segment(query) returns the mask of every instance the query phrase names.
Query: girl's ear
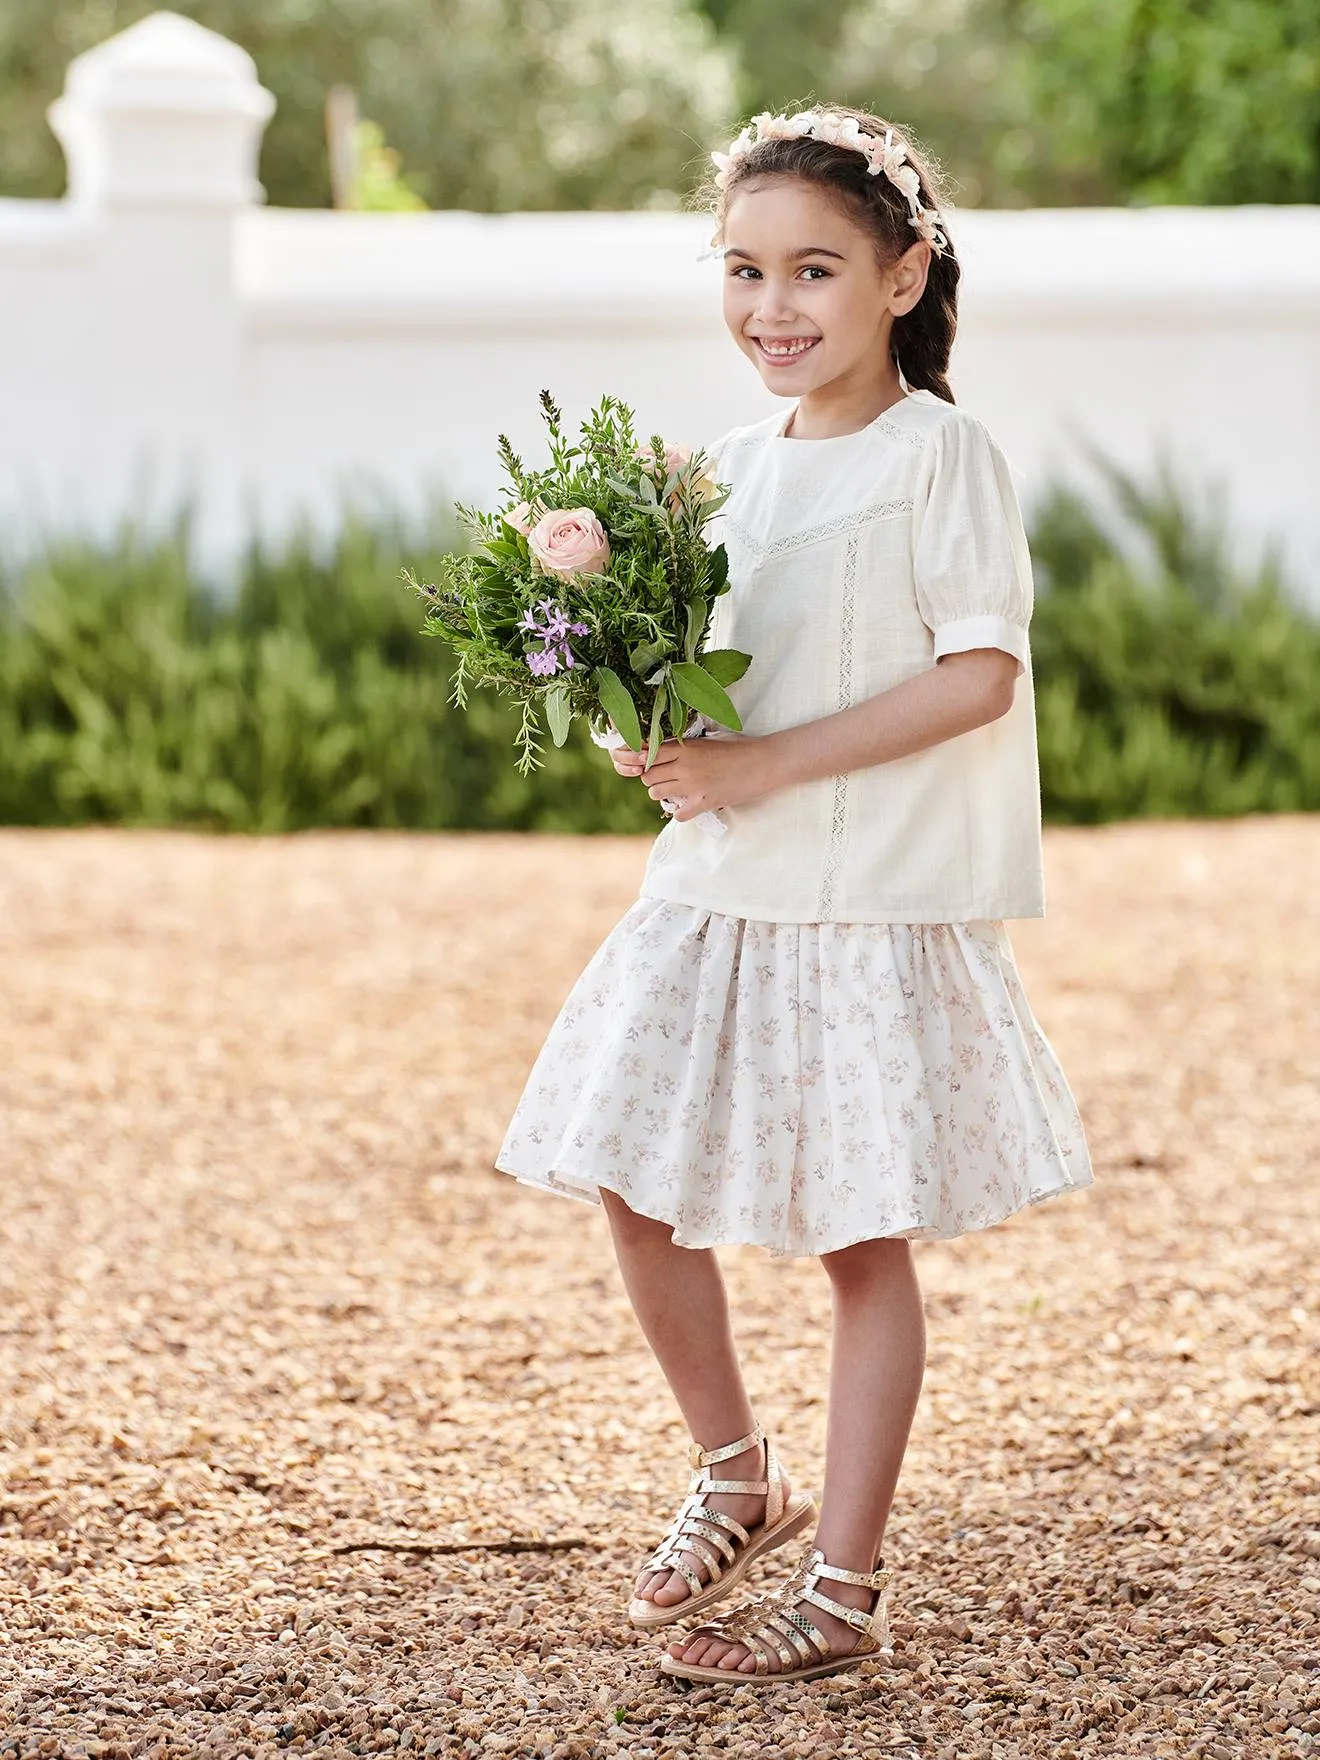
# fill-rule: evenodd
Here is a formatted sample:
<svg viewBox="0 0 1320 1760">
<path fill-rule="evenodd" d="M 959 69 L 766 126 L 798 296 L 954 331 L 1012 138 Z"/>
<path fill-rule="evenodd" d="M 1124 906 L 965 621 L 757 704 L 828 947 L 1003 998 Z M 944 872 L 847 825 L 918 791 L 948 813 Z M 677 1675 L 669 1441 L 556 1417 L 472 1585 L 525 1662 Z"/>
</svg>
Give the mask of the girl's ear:
<svg viewBox="0 0 1320 1760">
<path fill-rule="evenodd" d="M 891 287 L 889 308 L 894 317 L 901 317 L 915 308 L 925 292 L 932 254 L 930 245 L 924 240 L 918 240 L 891 265 Z"/>
</svg>

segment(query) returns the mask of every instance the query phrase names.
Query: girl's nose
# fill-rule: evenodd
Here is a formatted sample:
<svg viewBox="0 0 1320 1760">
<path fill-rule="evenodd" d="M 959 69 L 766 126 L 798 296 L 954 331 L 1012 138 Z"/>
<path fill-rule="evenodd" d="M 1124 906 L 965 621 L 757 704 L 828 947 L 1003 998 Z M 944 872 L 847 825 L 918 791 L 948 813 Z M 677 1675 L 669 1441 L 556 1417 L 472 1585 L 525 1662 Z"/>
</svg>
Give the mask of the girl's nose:
<svg viewBox="0 0 1320 1760">
<path fill-rule="evenodd" d="M 790 289 L 785 285 L 768 280 L 761 283 L 760 293 L 756 303 L 755 316 L 759 322 L 780 324 L 794 316 L 795 310 Z"/>
</svg>

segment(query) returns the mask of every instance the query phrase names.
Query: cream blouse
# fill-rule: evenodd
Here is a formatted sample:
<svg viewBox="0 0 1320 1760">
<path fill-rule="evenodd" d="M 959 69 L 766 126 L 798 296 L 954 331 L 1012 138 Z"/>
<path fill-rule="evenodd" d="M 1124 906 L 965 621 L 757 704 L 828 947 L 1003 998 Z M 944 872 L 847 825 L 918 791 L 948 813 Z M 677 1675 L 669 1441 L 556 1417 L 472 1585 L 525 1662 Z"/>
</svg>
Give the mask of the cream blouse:
<svg viewBox="0 0 1320 1760">
<path fill-rule="evenodd" d="M 1038 768 L 1028 630 L 1032 599 L 1030 558 L 1015 492 L 1004 457 L 977 419 L 919 390 L 854 434 L 815 441 L 784 438 L 787 414 L 733 431 L 707 450 L 732 494 L 711 528 L 730 558 L 730 590 L 716 602 L 708 645 L 749 651 L 753 664 L 730 691 L 748 735 L 761 735 L 828 716 L 925 671 L 946 654 L 984 647 L 1003 648 L 1020 662 L 1015 697 L 1008 714 L 983 727 L 901 759 L 781 789 L 748 804 L 725 809 L 726 835 L 710 836 L 694 821 L 667 824 L 657 835 L 640 894 L 750 919 L 786 922 L 952 922 L 1044 914 Z"/>
</svg>

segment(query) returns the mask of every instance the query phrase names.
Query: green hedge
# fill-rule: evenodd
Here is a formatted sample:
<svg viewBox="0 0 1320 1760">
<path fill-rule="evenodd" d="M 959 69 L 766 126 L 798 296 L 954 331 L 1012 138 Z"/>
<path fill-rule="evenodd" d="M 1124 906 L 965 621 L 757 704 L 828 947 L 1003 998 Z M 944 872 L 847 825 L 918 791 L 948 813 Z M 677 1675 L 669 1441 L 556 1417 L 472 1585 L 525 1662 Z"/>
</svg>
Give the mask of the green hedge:
<svg viewBox="0 0 1320 1760">
<path fill-rule="evenodd" d="M 643 790 L 620 781 L 580 728 L 535 777 L 520 780 L 513 766 L 514 714 L 484 694 L 465 715 L 450 707 L 443 650 L 419 637 L 420 607 L 399 582 L 404 563 L 427 575 L 445 534 L 423 543 L 393 529 L 350 524 L 329 552 L 306 539 L 248 559 L 232 597 L 215 599 L 190 569 L 185 530 L 149 541 L 129 534 L 111 548 L 66 544 L 0 577 L 0 822 L 170 824 L 265 832 L 336 826 L 633 832 L 661 822 Z M 1040 590 L 1032 629 L 1045 816 L 1055 822 L 1320 809 L 1320 620 L 1292 604 L 1269 563 L 1248 575 L 1234 570 L 1224 532 L 1164 480 L 1148 493 L 1108 471 L 1126 538 L 1073 493 L 1055 492 L 1032 527 Z"/>
<path fill-rule="evenodd" d="M 1032 637 L 1045 817 L 1057 823 L 1091 823 L 1130 817 L 1214 816 L 1320 809 L 1320 618 L 1290 597 L 1271 555 L 1250 572 L 1236 566 L 1221 503 L 1196 501 L 1164 470 L 1149 490 L 1099 459 L 1095 461 L 1116 510 L 1107 521 L 1073 491 L 1056 490 L 1036 513 L 1031 534 L 1038 590 Z"/>
</svg>

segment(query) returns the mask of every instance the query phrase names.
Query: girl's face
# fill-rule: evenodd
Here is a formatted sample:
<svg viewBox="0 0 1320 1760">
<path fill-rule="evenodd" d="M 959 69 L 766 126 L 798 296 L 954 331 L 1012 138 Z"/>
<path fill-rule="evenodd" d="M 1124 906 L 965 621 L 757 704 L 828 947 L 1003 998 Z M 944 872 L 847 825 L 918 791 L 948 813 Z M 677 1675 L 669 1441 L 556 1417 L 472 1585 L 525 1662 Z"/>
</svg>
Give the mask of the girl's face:
<svg viewBox="0 0 1320 1760">
<path fill-rule="evenodd" d="M 755 179 L 733 196 L 724 224 L 724 317 L 731 334 L 773 392 L 798 398 L 832 388 L 864 383 L 891 375 L 890 336 L 894 317 L 913 308 L 924 289 L 930 249 L 919 241 L 893 263 L 880 267 L 873 239 L 820 187 L 793 176 Z"/>
</svg>

